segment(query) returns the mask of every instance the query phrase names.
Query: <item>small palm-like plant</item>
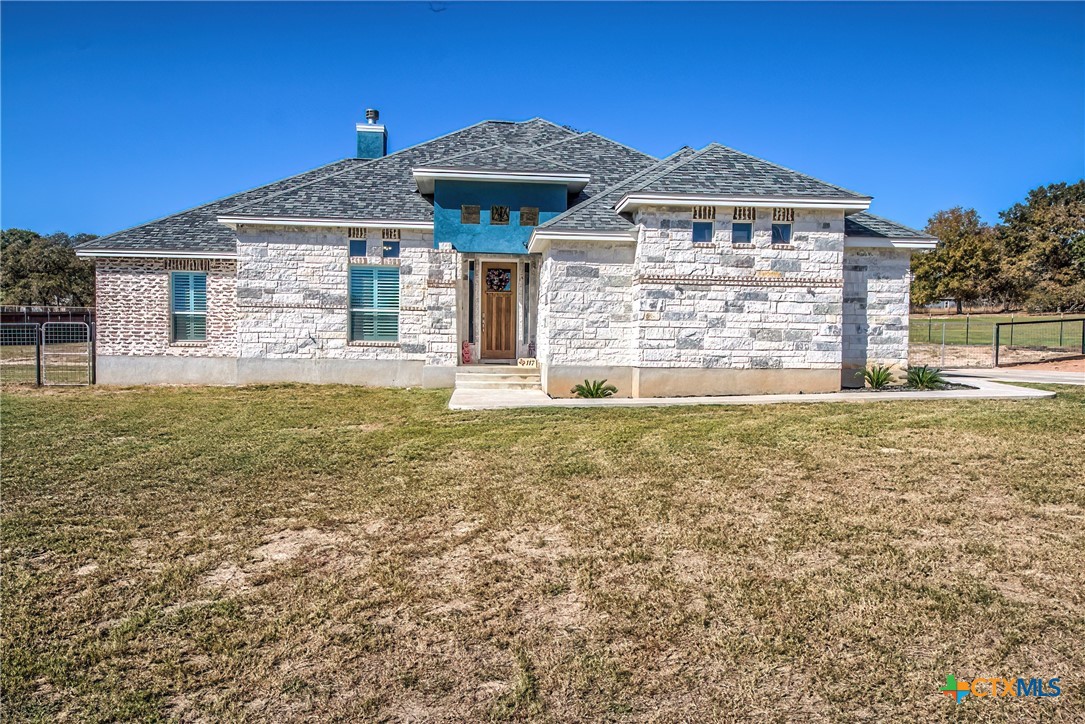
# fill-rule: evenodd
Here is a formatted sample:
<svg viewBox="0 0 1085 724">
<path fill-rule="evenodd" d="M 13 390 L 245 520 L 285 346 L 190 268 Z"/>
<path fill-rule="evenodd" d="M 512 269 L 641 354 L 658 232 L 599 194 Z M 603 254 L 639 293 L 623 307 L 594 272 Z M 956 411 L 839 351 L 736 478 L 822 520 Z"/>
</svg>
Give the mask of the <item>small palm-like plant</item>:
<svg viewBox="0 0 1085 724">
<path fill-rule="evenodd" d="M 869 387 L 875 390 L 885 389 L 892 381 L 893 377 L 891 369 L 886 365 L 875 364 L 866 369 L 863 374 L 864 380 Z"/>
<path fill-rule="evenodd" d="M 910 387 L 920 390 L 935 390 L 943 388 L 946 382 L 939 369 L 930 367 L 925 365 L 909 368 L 907 374 L 907 382 Z"/>
<path fill-rule="evenodd" d="M 607 380 L 586 380 L 581 384 L 575 385 L 571 390 L 572 393 L 582 398 L 603 398 L 611 396 L 617 392 L 617 388 L 613 385 L 607 384 Z"/>
</svg>

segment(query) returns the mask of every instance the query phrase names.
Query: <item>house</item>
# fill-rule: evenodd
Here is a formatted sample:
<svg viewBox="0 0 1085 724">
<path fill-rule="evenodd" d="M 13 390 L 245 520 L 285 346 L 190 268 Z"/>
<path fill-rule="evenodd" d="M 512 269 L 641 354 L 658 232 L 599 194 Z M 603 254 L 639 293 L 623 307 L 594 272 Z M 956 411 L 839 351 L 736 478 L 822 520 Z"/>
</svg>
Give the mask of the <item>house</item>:
<svg viewBox="0 0 1085 724">
<path fill-rule="evenodd" d="M 97 380 L 109 384 L 182 383 L 330 382 L 398 386 L 452 386 L 460 375 L 488 364 L 537 364 L 537 383 L 551 396 L 568 396 L 574 382 L 606 378 L 626 397 L 824 391 L 862 384 L 860 371 L 870 363 L 907 366 L 910 253 L 935 244 L 935 239 L 867 212 L 872 198 L 717 144 L 656 158 L 603 137 L 536 119 L 520 122 L 486 121 L 389 154 L 386 131 L 375 111 L 367 111 L 367 122 L 357 124 L 357 156 L 86 243 L 77 252 L 97 262 Z"/>
</svg>

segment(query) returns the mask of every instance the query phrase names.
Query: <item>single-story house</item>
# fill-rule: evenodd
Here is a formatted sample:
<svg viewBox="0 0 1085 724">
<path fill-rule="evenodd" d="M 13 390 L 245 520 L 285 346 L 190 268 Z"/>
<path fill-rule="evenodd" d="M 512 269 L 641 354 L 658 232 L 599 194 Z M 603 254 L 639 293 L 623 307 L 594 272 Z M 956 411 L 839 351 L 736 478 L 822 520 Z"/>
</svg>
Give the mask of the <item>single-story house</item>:
<svg viewBox="0 0 1085 724">
<path fill-rule="evenodd" d="M 538 118 L 521 122 L 485 121 L 390 154 L 377 112 L 367 111 L 368 122 L 357 124 L 357 155 L 353 157 L 86 243 L 76 253 L 95 260 L 97 272 L 97 380 L 109 384 L 182 383 L 229 384 L 288 381 L 448 387 L 491 365 L 521 365 L 550 396 L 569 396 L 574 382 L 606 378 L 626 397 L 838 390 L 862 384 L 861 370 L 871 363 L 907 366 L 910 254 L 936 244 L 932 237 L 867 212 L 872 198 L 718 144 L 657 158 L 591 132 L 581 132 Z"/>
</svg>

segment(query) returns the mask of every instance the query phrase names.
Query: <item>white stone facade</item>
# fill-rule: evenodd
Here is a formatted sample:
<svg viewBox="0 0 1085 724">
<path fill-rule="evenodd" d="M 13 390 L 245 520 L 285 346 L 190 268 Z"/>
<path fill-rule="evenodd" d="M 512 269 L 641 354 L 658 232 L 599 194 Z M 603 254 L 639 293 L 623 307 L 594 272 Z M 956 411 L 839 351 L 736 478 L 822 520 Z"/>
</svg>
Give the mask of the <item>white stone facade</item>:
<svg viewBox="0 0 1085 724">
<path fill-rule="evenodd" d="M 623 395 L 682 394 L 779 389 L 819 390 L 855 382 L 855 372 L 873 361 L 902 368 L 907 366 L 909 251 L 845 247 L 843 212 L 794 209 L 791 244 L 771 244 L 772 208 L 757 209 L 751 244 L 732 243 L 732 207 L 716 207 L 712 241 L 694 244 L 690 209 L 649 207 L 637 212 L 637 233 L 625 239 L 557 241 L 540 254 L 511 259 L 528 282 L 517 300 L 517 355 L 527 357 L 534 341 L 546 388 L 553 394 L 566 394 L 569 383 L 588 377 L 612 379 Z M 131 359 L 176 360 L 135 381 L 217 381 L 226 383 L 288 380 L 403 385 L 450 385 L 468 332 L 468 264 L 491 258 L 434 247 L 431 231 L 400 230 L 400 257 L 383 259 L 379 244 L 368 244 L 372 256 L 350 258 L 347 228 L 308 229 L 256 225 L 237 228 L 237 260 L 98 259 L 98 352 L 109 368 L 102 381 L 119 381 L 136 374 Z M 395 342 L 352 342 L 349 338 L 348 275 L 351 264 L 396 265 L 400 272 L 399 339 Z M 170 271 L 197 270 L 208 272 L 207 342 L 177 343 L 170 340 Z M 474 325 L 481 317 L 479 277 L 476 273 Z M 380 239 L 381 229 L 368 229 L 369 239 Z M 217 366 L 198 366 L 201 357 Z"/>
<path fill-rule="evenodd" d="M 850 386 L 862 386 L 862 370 L 872 364 L 880 364 L 896 368 L 898 373 L 908 367 L 910 287 L 910 251 L 885 248 L 847 248 L 844 255 L 843 356 L 844 384 Z"/>
</svg>

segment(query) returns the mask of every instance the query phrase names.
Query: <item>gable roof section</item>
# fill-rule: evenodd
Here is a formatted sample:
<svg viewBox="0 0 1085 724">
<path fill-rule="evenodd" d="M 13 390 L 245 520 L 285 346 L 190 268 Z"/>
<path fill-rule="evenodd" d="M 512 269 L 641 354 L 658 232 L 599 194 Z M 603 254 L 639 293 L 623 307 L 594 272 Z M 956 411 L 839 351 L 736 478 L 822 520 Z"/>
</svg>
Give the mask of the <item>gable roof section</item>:
<svg viewBox="0 0 1085 724">
<path fill-rule="evenodd" d="M 845 237 L 855 237 L 897 239 L 917 239 L 936 240 L 934 237 L 884 218 L 865 212 L 861 212 L 845 217 Z"/>
<path fill-rule="evenodd" d="M 629 195 L 698 195 L 702 196 L 819 199 L 832 199 L 846 201 L 869 202 L 869 197 L 721 145 L 712 143 L 664 175 L 638 185 Z"/>
<path fill-rule="evenodd" d="M 594 196 L 583 203 L 538 226 L 536 231 L 545 234 L 546 230 L 561 232 L 585 231 L 604 232 L 624 232 L 634 228 L 631 220 L 615 211 L 614 206 L 626 193 L 640 184 L 649 182 L 670 171 L 696 154 L 692 148 L 684 147 L 673 154 Z"/>
<path fill-rule="evenodd" d="M 467 170 L 512 171 L 534 171 L 560 173 L 575 173 L 583 170 L 564 165 L 520 147 L 501 145 L 471 151 L 428 163 L 427 167 L 446 169 Z"/>
<path fill-rule="evenodd" d="M 571 168 L 590 171 L 591 179 L 583 191 L 570 203 L 570 207 L 574 206 L 647 168 L 657 164 L 658 159 L 590 131 L 579 135 L 561 140 L 535 150 L 535 154 L 545 156 Z"/>
</svg>

